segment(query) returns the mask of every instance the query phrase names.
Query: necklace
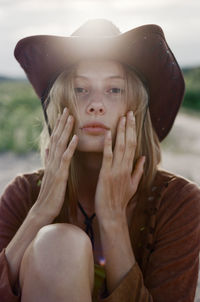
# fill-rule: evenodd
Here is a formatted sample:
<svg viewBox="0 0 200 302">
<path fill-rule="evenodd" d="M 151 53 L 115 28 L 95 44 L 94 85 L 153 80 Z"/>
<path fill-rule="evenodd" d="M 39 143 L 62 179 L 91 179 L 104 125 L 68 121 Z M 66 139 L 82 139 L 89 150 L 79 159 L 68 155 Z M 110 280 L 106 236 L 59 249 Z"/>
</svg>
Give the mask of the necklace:
<svg viewBox="0 0 200 302">
<path fill-rule="evenodd" d="M 92 225 L 93 220 L 96 215 L 95 213 L 89 217 L 83 208 L 79 201 L 78 200 L 78 205 L 81 211 L 85 218 L 84 223 L 86 226 L 86 232 L 90 238 L 92 245 L 93 249 L 94 247 L 94 234 L 93 230 Z"/>
</svg>

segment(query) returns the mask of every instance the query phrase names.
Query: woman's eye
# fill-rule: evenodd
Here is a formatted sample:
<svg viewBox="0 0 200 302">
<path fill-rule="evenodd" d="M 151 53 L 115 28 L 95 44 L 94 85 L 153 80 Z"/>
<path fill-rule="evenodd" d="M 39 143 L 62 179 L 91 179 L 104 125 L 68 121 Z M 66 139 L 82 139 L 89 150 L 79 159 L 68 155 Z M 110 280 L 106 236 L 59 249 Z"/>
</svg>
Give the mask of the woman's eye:
<svg viewBox="0 0 200 302">
<path fill-rule="evenodd" d="M 124 92 L 123 91 L 123 89 L 119 88 L 111 88 L 109 91 L 112 93 L 116 94 Z"/>
<path fill-rule="evenodd" d="M 83 88 L 79 87 L 77 87 L 73 90 L 75 90 L 75 93 L 87 93 L 87 90 Z"/>
</svg>

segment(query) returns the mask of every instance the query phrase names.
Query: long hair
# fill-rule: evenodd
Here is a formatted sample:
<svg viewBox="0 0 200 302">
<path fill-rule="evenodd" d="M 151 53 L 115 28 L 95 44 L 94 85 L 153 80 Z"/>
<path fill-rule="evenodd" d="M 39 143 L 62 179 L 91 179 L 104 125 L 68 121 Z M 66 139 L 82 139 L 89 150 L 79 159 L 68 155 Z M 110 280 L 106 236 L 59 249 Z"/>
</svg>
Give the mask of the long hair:
<svg viewBox="0 0 200 302">
<path fill-rule="evenodd" d="M 137 75 L 129 66 L 122 65 L 124 69 L 125 81 L 125 100 L 127 104 L 127 110 L 133 110 L 135 116 L 136 124 L 137 144 L 132 168 L 134 169 L 135 164 L 139 157 L 144 156 L 146 157 L 143 174 L 137 193 L 139 197 L 149 190 L 151 186 L 156 173 L 157 167 L 161 159 L 160 147 L 158 138 L 152 126 L 148 105 L 149 101 L 148 98 L 149 98 L 147 90 L 141 79 Z M 73 80 L 75 69 L 75 65 L 71 70 L 65 71 L 59 75 L 52 87 L 46 100 L 48 102 L 47 113 L 51 129 L 53 129 L 58 115 L 67 106 L 69 110 L 74 116 L 75 111 L 77 117 L 78 115 L 76 95 L 74 91 Z M 64 203 L 60 214 L 55 221 L 66 221 L 70 217 L 74 223 L 76 221 L 77 207 L 77 195 L 78 189 L 75 160 L 73 156 L 71 161 Z M 49 141 L 48 129 L 45 122 L 40 138 L 40 148 L 42 160 L 44 164 L 45 150 L 47 148 Z M 70 141 L 74 133 L 72 132 L 68 141 Z"/>
</svg>

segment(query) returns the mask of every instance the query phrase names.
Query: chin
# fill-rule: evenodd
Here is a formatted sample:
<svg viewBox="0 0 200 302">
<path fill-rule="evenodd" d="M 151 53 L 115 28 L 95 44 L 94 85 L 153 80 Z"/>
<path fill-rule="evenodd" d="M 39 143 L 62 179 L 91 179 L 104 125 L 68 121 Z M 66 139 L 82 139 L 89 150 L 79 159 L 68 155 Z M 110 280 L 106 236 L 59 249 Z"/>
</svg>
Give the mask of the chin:
<svg viewBox="0 0 200 302">
<path fill-rule="evenodd" d="M 77 146 L 77 150 L 83 152 L 103 152 L 104 146 L 104 137 L 96 139 L 94 137 L 90 139 L 79 139 L 78 145 Z"/>
</svg>

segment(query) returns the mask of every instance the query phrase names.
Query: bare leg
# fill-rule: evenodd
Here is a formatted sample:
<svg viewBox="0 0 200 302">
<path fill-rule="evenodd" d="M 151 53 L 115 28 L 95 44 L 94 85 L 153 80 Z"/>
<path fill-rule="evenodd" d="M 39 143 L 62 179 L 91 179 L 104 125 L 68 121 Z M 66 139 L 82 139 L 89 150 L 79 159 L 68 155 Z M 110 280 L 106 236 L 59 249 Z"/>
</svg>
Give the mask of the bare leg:
<svg viewBox="0 0 200 302">
<path fill-rule="evenodd" d="M 75 302 L 91 302 L 94 279 L 94 262 L 91 244 L 89 237 L 78 227 L 70 224 L 54 224 L 43 227 L 38 233 L 36 237 L 27 249 L 22 260 L 20 271 L 20 282 L 22 293 L 22 297 L 21 302 Z"/>
</svg>

